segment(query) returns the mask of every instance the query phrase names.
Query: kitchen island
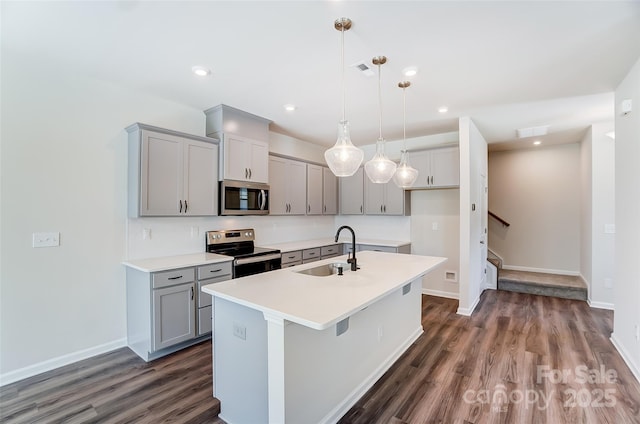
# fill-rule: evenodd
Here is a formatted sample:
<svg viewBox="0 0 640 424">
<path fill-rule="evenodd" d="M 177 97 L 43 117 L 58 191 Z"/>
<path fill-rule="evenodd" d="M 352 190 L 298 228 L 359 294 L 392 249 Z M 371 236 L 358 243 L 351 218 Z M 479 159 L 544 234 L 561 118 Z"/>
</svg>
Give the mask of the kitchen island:
<svg viewBox="0 0 640 424">
<path fill-rule="evenodd" d="M 201 289 L 213 297 L 213 393 L 221 402 L 220 417 L 229 423 L 335 423 L 375 382 L 423 332 L 421 324 L 421 277 L 445 261 L 446 258 L 368 251 L 357 254 L 359 271 L 350 271 L 345 262 L 343 275 L 316 276 L 299 272 L 347 260 L 344 256 L 205 286 Z"/>
</svg>

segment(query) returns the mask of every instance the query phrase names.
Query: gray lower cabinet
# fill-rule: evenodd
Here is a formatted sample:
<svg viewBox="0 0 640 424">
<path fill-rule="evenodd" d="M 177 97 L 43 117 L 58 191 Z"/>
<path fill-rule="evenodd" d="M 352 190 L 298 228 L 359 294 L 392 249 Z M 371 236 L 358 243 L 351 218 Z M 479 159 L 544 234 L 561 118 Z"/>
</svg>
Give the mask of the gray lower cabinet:
<svg viewBox="0 0 640 424">
<path fill-rule="evenodd" d="M 232 262 L 219 263 L 200 266 L 197 269 L 197 276 L 198 280 L 197 285 L 197 336 L 209 335 L 212 331 L 212 315 L 213 309 L 211 297 L 210 295 L 202 292 L 201 288 L 206 285 L 213 284 L 228 280 L 232 278 Z"/>
<path fill-rule="evenodd" d="M 342 245 L 340 244 L 332 244 L 334 245 L 325 246 L 321 247 L 321 259 L 324 259 L 342 255 Z"/>
<path fill-rule="evenodd" d="M 356 250 L 357 252 L 369 250 L 370 251 L 376 251 L 396 253 L 411 254 L 411 244 L 407 244 L 396 247 L 390 246 L 386 246 L 367 244 L 356 244 Z M 344 245 L 344 253 L 346 254 L 352 251 L 350 244 L 346 243 Z"/>
<path fill-rule="evenodd" d="M 143 359 L 149 361 L 174 352 L 210 337 L 211 329 L 211 297 L 201 292 L 200 288 L 204 285 L 231 279 L 231 261 L 194 267 L 188 267 L 157 272 L 145 272 L 127 266 L 127 343 L 130 349 Z"/>
<path fill-rule="evenodd" d="M 153 290 L 153 305 L 152 307 L 153 325 L 152 351 L 157 351 L 183 342 L 192 339 L 196 336 L 195 293 L 195 284 L 193 282 L 185 284 L 181 284 L 165 288 Z"/>
<path fill-rule="evenodd" d="M 303 250 L 302 253 L 302 263 L 308 263 L 320 260 L 321 258 L 321 249 L 322 248 L 318 247 L 316 248 L 312 248 Z"/>
</svg>

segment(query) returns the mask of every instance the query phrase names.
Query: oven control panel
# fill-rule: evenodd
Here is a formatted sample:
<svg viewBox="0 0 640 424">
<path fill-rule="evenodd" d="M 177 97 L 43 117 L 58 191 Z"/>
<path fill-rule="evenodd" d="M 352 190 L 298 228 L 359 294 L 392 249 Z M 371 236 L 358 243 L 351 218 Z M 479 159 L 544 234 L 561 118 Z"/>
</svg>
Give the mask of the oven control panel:
<svg viewBox="0 0 640 424">
<path fill-rule="evenodd" d="M 210 231 L 206 231 L 206 241 L 207 245 L 227 243 L 241 242 L 254 241 L 254 229 L 243 229 L 241 230 L 232 230 Z"/>
</svg>

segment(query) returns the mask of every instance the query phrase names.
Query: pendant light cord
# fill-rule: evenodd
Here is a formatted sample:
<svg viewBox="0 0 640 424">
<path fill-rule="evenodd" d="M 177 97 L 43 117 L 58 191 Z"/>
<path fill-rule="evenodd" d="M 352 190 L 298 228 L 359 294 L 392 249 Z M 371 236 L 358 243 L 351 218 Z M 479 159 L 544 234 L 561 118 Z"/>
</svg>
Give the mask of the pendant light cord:
<svg viewBox="0 0 640 424">
<path fill-rule="evenodd" d="M 406 87 L 403 87 L 403 149 L 406 155 Z"/>
<path fill-rule="evenodd" d="M 344 32 L 345 30 L 343 25 L 341 31 L 341 80 L 342 102 L 342 121 L 345 122 L 346 120 L 346 105 L 345 84 L 345 76 L 344 55 L 345 57 L 344 50 Z"/>
<path fill-rule="evenodd" d="M 382 137 L 382 107 L 381 86 L 381 65 L 379 62 L 378 67 L 378 84 L 379 116 L 379 138 L 381 141 Z"/>
</svg>

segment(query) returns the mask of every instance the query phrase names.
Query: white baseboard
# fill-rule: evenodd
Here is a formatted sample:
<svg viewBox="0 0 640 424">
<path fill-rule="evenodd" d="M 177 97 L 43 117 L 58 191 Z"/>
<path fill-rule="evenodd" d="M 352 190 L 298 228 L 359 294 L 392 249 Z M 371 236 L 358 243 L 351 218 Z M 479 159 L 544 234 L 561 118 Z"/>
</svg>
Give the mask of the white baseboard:
<svg viewBox="0 0 640 424">
<path fill-rule="evenodd" d="M 612 343 L 616 349 L 620 354 L 624 361 L 630 369 L 633 374 L 638 382 L 640 382 L 640 366 L 634 363 L 631 356 L 622 345 L 617 340 L 614 332 L 610 338 Z"/>
<path fill-rule="evenodd" d="M 351 408 L 382 376 L 400 357 L 421 335 L 424 332 L 421 324 L 397 349 L 393 351 L 389 357 L 377 368 L 373 372 L 368 378 L 351 392 L 344 401 L 339 404 L 324 417 L 320 421 L 320 423 L 335 423 L 339 421 L 341 417 L 348 412 Z"/>
<path fill-rule="evenodd" d="M 430 289 L 422 288 L 422 294 L 429 295 L 437 297 L 440 297 L 454 299 L 459 299 L 459 295 L 458 293 L 435 290 Z"/>
<path fill-rule="evenodd" d="M 587 301 L 588 305 L 592 308 L 602 309 L 611 310 L 615 310 L 614 305 L 613 303 L 604 302 L 594 301 L 589 298 Z"/>
<path fill-rule="evenodd" d="M 467 308 L 461 308 L 459 307 L 456 313 L 459 315 L 467 316 L 471 316 L 479 302 L 480 298 L 481 297 L 477 297 L 474 301 L 471 307 Z"/>
<path fill-rule="evenodd" d="M 126 338 L 124 338 L 107 343 L 54 358 L 38 363 L 19 369 L 5 373 L 0 375 L 0 387 L 30 377 L 82 360 L 126 346 Z"/>
<path fill-rule="evenodd" d="M 502 268 L 506 270 L 522 271 L 531 272 L 546 273 L 551 274 L 573 276 L 578 276 L 580 275 L 579 271 L 574 271 L 551 269 L 538 268 L 508 265 L 503 264 Z"/>
</svg>

